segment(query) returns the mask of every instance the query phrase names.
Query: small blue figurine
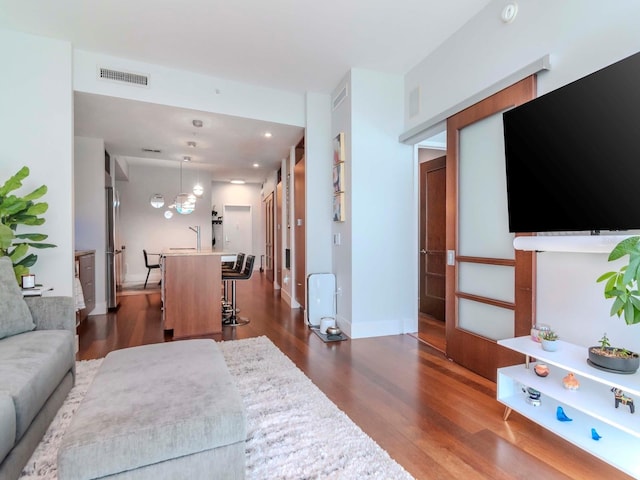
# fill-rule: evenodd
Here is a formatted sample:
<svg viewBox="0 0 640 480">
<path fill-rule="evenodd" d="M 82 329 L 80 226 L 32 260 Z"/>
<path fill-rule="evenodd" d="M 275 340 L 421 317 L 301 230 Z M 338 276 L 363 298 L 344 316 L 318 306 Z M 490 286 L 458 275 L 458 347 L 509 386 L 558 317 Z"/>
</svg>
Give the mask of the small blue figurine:
<svg viewBox="0 0 640 480">
<path fill-rule="evenodd" d="M 556 415 L 558 420 L 564 422 L 572 421 L 572 419 L 567 416 L 561 406 L 558 406 L 557 408 Z"/>
<path fill-rule="evenodd" d="M 601 435 L 599 435 L 595 428 L 591 428 L 591 433 L 592 439 L 597 441 L 600 440 L 601 437 L 602 439 Z"/>
</svg>

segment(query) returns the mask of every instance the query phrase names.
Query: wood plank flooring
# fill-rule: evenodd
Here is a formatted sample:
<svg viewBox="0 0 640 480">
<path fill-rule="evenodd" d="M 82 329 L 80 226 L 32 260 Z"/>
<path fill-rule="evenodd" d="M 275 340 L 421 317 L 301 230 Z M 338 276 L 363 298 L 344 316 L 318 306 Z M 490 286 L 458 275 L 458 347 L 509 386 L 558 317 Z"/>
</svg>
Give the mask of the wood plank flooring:
<svg viewBox="0 0 640 480">
<path fill-rule="evenodd" d="M 343 411 L 398 462 L 417 479 L 603 479 L 626 479 L 630 477 L 559 438 L 514 412 L 506 423 L 502 419 L 504 407 L 495 400 L 496 385 L 447 360 L 443 354 L 409 335 L 401 335 L 325 343 L 307 328 L 300 312 L 289 308 L 262 274 L 256 273 L 250 281 L 238 282 L 237 294 L 241 315 L 250 318 L 248 326 L 224 327 L 222 334 L 211 337 L 217 340 L 233 340 L 265 335 L 282 351 Z M 80 344 L 78 359 L 100 358 L 115 349 L 172 340 L 161 329 L 160 294 L 154 293 L 146 295 L 129 295 L 120 297 L 121 305 L 117 313 L 90 317 L 79 326 Z"/>
</svg>

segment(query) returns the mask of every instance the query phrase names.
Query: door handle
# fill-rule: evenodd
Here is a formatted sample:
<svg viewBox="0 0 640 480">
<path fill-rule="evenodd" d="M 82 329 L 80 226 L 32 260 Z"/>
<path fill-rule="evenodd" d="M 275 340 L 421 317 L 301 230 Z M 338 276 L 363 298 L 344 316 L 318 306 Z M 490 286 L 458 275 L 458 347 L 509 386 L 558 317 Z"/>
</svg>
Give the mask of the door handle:
<svg viewBox="0 0 640 480">
<path fill-rule="evenodd" d="M 419 253 L 424 255 L 425 254 L 428 252 L 424 249 L 421 249 Z"/>
</svg>

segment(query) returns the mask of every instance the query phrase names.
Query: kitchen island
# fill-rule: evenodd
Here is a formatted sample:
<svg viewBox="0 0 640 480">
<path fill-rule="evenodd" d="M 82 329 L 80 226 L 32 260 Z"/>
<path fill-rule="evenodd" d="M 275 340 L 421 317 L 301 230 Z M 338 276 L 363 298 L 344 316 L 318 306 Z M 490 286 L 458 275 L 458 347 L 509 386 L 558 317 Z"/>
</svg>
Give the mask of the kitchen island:
<svg viewBox="0 0 640 480">
<path fill-rule="evenodd" d="M 168 249 L 161 253 L 163 317 L 163 330 L 172 330 L 174 339 L 195 337 L 221 333 L 222 329 L 221 310 L 221 263 L 227 254 L 207 249 Z"/>
</svg>

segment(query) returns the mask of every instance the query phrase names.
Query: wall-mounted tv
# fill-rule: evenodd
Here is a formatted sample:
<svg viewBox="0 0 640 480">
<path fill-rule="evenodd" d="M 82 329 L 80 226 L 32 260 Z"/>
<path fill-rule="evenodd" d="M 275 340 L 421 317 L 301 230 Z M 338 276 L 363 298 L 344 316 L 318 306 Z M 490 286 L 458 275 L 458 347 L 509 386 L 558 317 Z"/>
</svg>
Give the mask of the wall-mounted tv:
<svg viewBox="0 0 640 480">
<path fill-rule="evenodd" d="M 563 232 L 640 229 L 640 52 L 508 111 L 503 113 L 509 224 L 510 232 Z"/>
</svg>

